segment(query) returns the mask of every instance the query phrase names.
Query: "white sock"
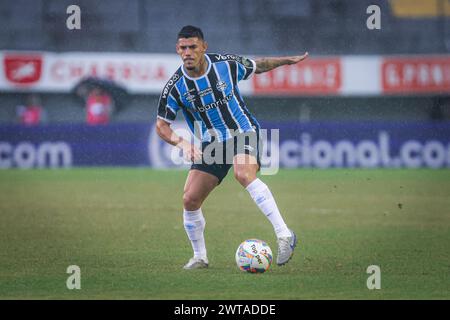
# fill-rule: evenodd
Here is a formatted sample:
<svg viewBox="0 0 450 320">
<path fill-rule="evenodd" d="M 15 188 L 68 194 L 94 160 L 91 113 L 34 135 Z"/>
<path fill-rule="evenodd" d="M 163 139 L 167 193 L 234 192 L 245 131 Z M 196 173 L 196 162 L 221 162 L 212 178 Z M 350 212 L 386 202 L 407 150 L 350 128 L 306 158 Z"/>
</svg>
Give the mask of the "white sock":
<svg viewBox="0 0 450 320">
<path fill-rule="evenodd" d="M 272 194 L 266 184 L 264 184 L 261 180 L 257 178 L 246 187 L 246 189 L 256 204 L 269 220 L 272 224 L 275 232 L 278 238 L 283 237 L 287 237 L 292 236 L 284 221 L 280 213 Z"/>
<path fill-rule="evenodd" d="M 188 236 L 188 237 L 191 242 L 194 253 L 194 258 L 199 258 L 207 260 L 207 253 L 205 243 L 204 234 L 203 234 L 205 227 L 205 220 L 202 213 L 201 208 L 194 211 L 189 211 L 184 209 L 183 217 L 184 221 L 184 227 Z"/>
</svg>

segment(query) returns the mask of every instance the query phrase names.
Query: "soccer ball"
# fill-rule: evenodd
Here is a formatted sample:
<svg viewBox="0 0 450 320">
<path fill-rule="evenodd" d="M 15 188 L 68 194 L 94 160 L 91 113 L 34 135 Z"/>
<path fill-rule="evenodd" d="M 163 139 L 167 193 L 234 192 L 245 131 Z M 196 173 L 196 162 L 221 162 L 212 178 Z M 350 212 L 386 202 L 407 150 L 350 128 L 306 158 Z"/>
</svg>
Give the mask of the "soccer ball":
<svg viewBox="0 0 450 320">
<path fill-rule="evenodd" d="M 253 273 L 262 273 L 268 270 L 272 262 L 272 252 L 270 247 L 264 241 L 256 239 L 248 239 L 241 243 L 238 248 L 235 256 L 237 265 L 240 270 Z"/>
</svg>

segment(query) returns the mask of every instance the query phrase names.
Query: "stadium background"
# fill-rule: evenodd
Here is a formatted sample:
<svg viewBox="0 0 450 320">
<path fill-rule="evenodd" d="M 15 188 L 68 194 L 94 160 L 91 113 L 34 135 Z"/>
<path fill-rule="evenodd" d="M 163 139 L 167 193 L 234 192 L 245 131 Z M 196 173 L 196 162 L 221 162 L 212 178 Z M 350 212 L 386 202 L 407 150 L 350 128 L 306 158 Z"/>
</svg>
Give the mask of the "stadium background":
<svg viewBox="0 0 450 320">
<path fill-rule="evenodd" d="M 382 246 L 377 255 L 382 261 L 386 251 L 394 254 L 411 249 L 406 242 L 419 247 L 420 266 L 405 269 L 405 275 L 418 278 L 434 269 L 436 276 L 424 292 L 411 281 L 401 289 L 376 296 L 380 298 L 448 297 L 448 255 L 443 244 L 448 243 L 448 169 L 450 161 L 450 2 L 445 0 L 392 0 L 388 1 L 346 0 L 315 1 L 311 0 L 205 1 L 168 1 L 132 0 L 126 1 L 16 0 L 0 2 L 0 167 L 4 169 L 74 167 L 70 170 L 1 170 L 1 200 L 4 253 L 11 253 L 2 269 L 4 277 L 0 297 L 73 297 L 57 284 L 65 275 L 45 278 L 54 286 L 33 277 L 34 272 L 47 275 L 53 268 L 36 257 L 36 269 L 24 267 L 29 261 L 19 254 L 22 240 L 48 245 L 53 260 L 62 259 L 59 267 L 71 263 L 64 252 L 69 246 L 86 265 L 98 263 L 93 254 L 112 262 L 100 249 L 107 247 L 119 257 L 136 262 L 141 276 L 146 270 L 140 263 L 151 254 L 161 272 L 166 269 L 167 258 L 152 249 L 144 254 L 134 253 L 129 239 L 116 243 L 123 235 L 106 229 L 105 224 L 116 231 L 120 224 L 125 234 L 135 234 L 134 224 L 139 225 L 137 237 L 152 246 L 140 233 L 150 229 L 164 239 L 165 221 L 159 230 L 145 222 L 145 214 L 172 212 L 167 216 L 181 223 L 178 202 L 169 199 L 166 205 L 149 201 L 147 191 L 160 199 L 173 192 L 180 197 L 186 171 L 160 171 L 147 169 L 173 167 L 168 146 L 156 137 L 153 129 L 159 93 L 180 61 L 175 54 L 176 33 L 183 25 L 192 24 L 202 28 L 211 52 L 242 54 L 250 57 L 300 54 L 308 50 L 310 58 L 304 63 L 241 82 L 245 98 L 250 109 L 266 128 L 280 128 L 280 163 L 283 168 L 331 168 L 323 171 L 283 171 L 271 178 L 274 191 L 285 194 L 278 199 L 290 220 L 295 222 L 297 211 L 303 212 L 299 224 L 311 241 L 313 232 L 328 245 L 340 241 L 342 224 L 361 227 L 358 232 L 347 230 L 347 244 L 367 241 L 370 235 L 382 242 L 401 243 L 394 252 Z M 280 294 L 273 279 L 244 294 L 228 288 L 225 282 L 236 283 L 227 275 L 213 278 L 225 292 L 212 296 L 207 286 L 196 287 L 196 277 L 186 280 L 174 268 L 175 278 L 152 279 L 158 284 L 151 291 L 138 276 L 130 280 L 121 273 L 115 274 L 118 284 L 105 289 L 95 273 L 87 275 L 99 287 L 82 297 L 207 298 L 252 298 L 251 293 L 263 298 L 371 298 L 351 285 L 342 287 L 342 278 L 318 277 L 330 286 L 313 287 L 317 261 L 323 263 L 322 268 L 352 272 L 371 263 L 368 255 L 356 263 L 352 254 L 342 264 L 334 252 L 347 249 L 332 245 L 323 252 L 314 252 L 312 243 L 304 254 L 313 258 L 286 272 L 314 290 L 305 292 L 286 284 L 288 295 Z M 126 101 L 106 125 L 87 125 L 84 104 L 73 92 L 75 85 L 86 76 L 108 77 L 128 91 Z M 46 121 L 36 126 L 18 125 L 17 106 L 25 104 L 31 94 L 37 95 L 46 112 Z M 81 246 L 78 236 L 63 228 L 65 222 L 77 224 L 76 230 L 98 241 L 98 250 L 76 251 L 68 239 Z M 69 30 L 66 25 L 68 5 L 81 7 L 81 30 Z M 366 10 L 373 3 L 381 8 L 381 29 L 369 30 L 365 24 L 370 15 Z M 189 249 L 181 229 L 176 231 L 184 247 L 175 253 L 178 265 L 186 260 Z M 219 239 L 242 238 L 244 234 L 221 234 L 215 217 L 210 220 L 211 230 L 216 225 Z M 374 171 L 333 171 L 337 167 L 382 168 Z M 290 207 L 283 203 L 295 201 L 297 189 L 304 197 L 305 204 Z M 180 279 L 194 287 L 194 294 L 186 287 L 174 289 L 172 283 Z M 216 200 L 231 211 L 239 211 L 221 194 Z M 105 166 L 142 167 L 138 170 L 110 171 Z M 63 230 L 68 232 L 59 249 L 51 249 Z M 99 227 L 87 226 L 71 217 L 78 214 Z M 393 217 L 392 224 L 378 221 L 378 214 Z M 30 232 L 19 226 L 30 221 L 37 222 Z M 412 215 L 409 220 L 396 215 L 401 208 Z M 118 211 L 134 212 L 128 222 Z M 236 228 L 243 233 L 259 232 L 254 225 L 248 230 Z M 294 275 L 298 270 L 307 272 L 302 281 Z M 231 179 L 223 186 L 232 195 Z M 366 214 L 366 224 L 358 219 L 362 211 Z M 417 261 L 416 253 L 411 253 L 408 262 Z M 233 251 L 234 243 L 220 248 Z M 23 275 L 34 278 L 29 286 Z M 385 168 L 410 168 L 395 172 Z M 123 199 L 125 189 L 134 192 Z M 429 228 L 430 237 L 420 233 Z M 234 215 L 230 214 L 225 220 L 229 224 Z M 437 251 L 432 254 L 427 252 L 427 246 Z M 348 199 L 348 193 L 361 199 Z M 94 167 L 89 171 L 75 167 Z M 102 216 L 112 210 L 113 216 Z M 375 230 L 382 230 L 378 239 Z M 402 262 L 398 270 L 408 264 Z"/>
<path fill-rule="evenodd" d="M 371 1 L 327 1 L 318 3 L 311 1 L 231 1 L 220 11 L 220 1 L 194 2 L 176 11 L 177 1 L 155 5 L 151 1 L 136 0 L 127 2 L 81 1 L 81 30 L 69 30 L 66 25 L 68 1 L 6 1 L 1 4 L 0 48 L 3 59 L 0 82 L 1 97 L 0 122 L 4 125 L 17 122 L 17 106 L 25 104 L 31 92 L 37 94 L 46 112 L 46 125 L 68 125 L 63 131 L 72 131 L 70 124 L 86 122 L 85 104 L 72 93 L 78 81 L 89 75 L 112 79 L 127 89 L 130 94 L 119 111 L 113 114 L 110 124 L 154 123 L 160 89 L 180 63 L 174 52 L 175 30 L 186 24 L 199 24 L 204 30 L 211 52 L 225 53 L 229 52 L 250 56 L 291 55 L 309 51 L 312 57 L 303 65 L 260 76 L 241 85 L 249 107 L 259 120 L 268 122 L 267 127 L 279 126 L 270 121 L 289 121 L 302 124 L 302 130 L 280 138 L 297 144 L 281 149 L 281 165 L 290 167 L 313 166 L 319 167 L 348 166 L 396 167 L 403 166 L 446 167 L 450 165 L 447 125 L 439 124 L 439 130 L 429 124 L 450 120 L 449 56 L 450 37 L 448 23 L 449 5 L 447 1 L 380 1 L 381 29 L 369 30 L 365 24 L 370 15 L 366 11 Z M 75 144 L 84 139 L 82 134 L 68 142 L 66 148 L 40 151 L 39 145 L 57 140 L 57 135 L 39 140 L 42 130 L 27 133 L 33 137 L 17 139 L 16 128 L 4 129 L 2 167 L 24 167 L 96 165 L 158 165 L 160 161 L 151 158 L 151 153 L 162 152 L 162 146 L 139 155 L 136 150 L 146 150 L 146 143 L 142 141 L 128 148 L 117 142 L 129 156 L 129 161 L 105 161 L 85 160 Z M 104 145 L 102 135 L 111 135 L 112 128 L 87 130 L 92 144 L 105 151 L 98 157 L 110 159 L 112 150 Z M 310 153 L 317 154 L 316 161 L 308 163 L 300 156 L 302 143 L 297 137 L 304 131 L 313 142 L 325 142 L 325 146 L 311 147 Z M 392 160 L 382 161 L 380 153 L 379 137 L 381 131 L 386 133 Z M 336 155 L 336 147 L 350 140 L 352 154 Z M 13 76 L 20 66 L 28 66 L 32 68 L 31 74 Z M 319 121 L 326 121 L 329 134 L 311 127 Z M 371 121 L 365 128 L 373 134 L 366 135 L 352 124 Z M 393 121 L 404 125 L 400 132 L 394 132 L 385 126 Z M 407 125 L 418 122 L 426 127 L 423 132 Z M 368 140 L 374 142 L 366 148 L 358 148 L 358 144 Z M 142 134 L 127 127 L 131 139 Z M 25 145 L 16 150 L 22 141 L 30 141 L 35 146 Z M 52 161 L 52 152 L 59 154 L 60 161 Z M 170 161 L 163 159 L 163 166 L 171 166 Z M 393 133 L 402 139 L 392 142 Z M 366 159 L 360 159 L 359 154 L 366 154 Z M 346 161 L 345 157 L 358 159 Z"/>
</svg>

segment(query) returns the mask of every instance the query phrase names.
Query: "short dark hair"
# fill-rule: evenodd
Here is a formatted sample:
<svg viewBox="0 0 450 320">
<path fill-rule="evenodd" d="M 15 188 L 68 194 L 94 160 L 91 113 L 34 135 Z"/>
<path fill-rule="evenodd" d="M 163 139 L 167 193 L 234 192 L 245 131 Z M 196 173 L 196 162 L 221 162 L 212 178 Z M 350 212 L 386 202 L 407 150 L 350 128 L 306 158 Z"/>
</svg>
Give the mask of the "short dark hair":
<svg viewBox="0 0 450 320">
<path fill-rule="evenodd" d="M 202 30 L 199 28 L 191 25 L 187 25 L 182 28 L 178 34 L 178 35 L 177 39 L 184 38 L 198 37 L 199 39 L 204 40 L 204 38 Z"/>
</svg>

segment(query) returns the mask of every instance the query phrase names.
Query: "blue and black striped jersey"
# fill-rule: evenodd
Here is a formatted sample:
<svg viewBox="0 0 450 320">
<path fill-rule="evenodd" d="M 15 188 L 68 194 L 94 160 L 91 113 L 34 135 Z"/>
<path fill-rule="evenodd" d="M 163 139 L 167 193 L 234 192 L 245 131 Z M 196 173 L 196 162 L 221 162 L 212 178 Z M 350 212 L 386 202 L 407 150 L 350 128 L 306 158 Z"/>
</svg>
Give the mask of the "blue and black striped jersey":
<svg viewBox="0 0 450 320">
<path fill-rule="evenodd" d="M 164 87 L 159 100 L 158 117 L 170 123 L 176 119 L 176 115 L 181 108 L 190 130 L 195 134 L 194 125 L 201 125 L 197 132 L 201 132 L 201 140 L 207 142 L 211 141 L 213 135 L 219 142 L 231 138 L 233 130 L 241 132 L 255 131 L 259 126 L 258 122 L 248 110 L 239 91 L 238 82 L 242 80 L 246 80 L 256 71 L 256 65 L 254 61 L 237 55 L 229 54 L 224 55 L 218 54 L 204 54 L 208 64 L 206 74 L 197 78 L 189 77 L 181 65 Z"/>
</svg>

